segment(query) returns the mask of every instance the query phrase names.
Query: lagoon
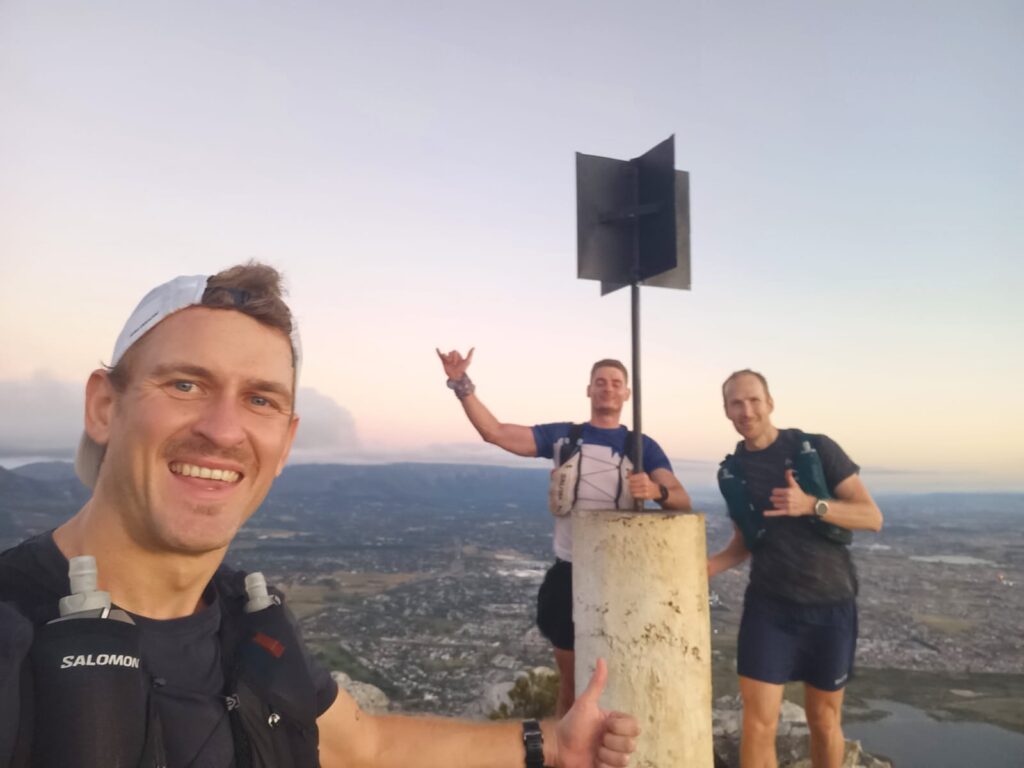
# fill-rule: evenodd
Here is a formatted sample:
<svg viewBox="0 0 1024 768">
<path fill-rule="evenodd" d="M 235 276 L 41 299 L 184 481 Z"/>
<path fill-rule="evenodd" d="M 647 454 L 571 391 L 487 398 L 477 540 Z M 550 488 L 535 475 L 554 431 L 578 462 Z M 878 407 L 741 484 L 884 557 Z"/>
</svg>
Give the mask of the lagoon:
<svg viewBox="0 0 1024 768">
<path fill-rule="evenodd" d="M 904 704 L 886 700 L 867 700 L 871 708 L 889 713 L 878 721 L 844 723 L 843 728 L 846 738 L 860 740 L 867 752 L 892 759 L 894 768 L 963 768 L 968 765 L 989 768 L 1021 768 L 1024 764 L 1024 735 L 983 723 L 971 722 L 946 722 L 933 719 L 920 709 Z"/>
<path fill-rule="evenodd" d="M 910 556 L 910 560 L 919 562 L 932 563 L 941 563 L 953 565 L 976 565 L 997 566 L 998 564 L 988 560 L 962 555 L 935 555 L 931 556 Z"/>
</svg>

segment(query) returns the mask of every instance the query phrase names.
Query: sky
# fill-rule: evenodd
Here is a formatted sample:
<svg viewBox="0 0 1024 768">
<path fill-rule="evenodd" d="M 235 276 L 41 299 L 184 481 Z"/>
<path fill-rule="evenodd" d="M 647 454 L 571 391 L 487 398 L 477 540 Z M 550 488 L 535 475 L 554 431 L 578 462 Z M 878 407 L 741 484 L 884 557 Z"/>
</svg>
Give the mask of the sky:
<svg viewBox="0 0 1024 768">
<path fill-rule="evenodd" d="M 643 426 L 672 457 L 686 484 L 711 484 L 715 464 L 739 439 L 721 410 L 720 384 L 731 371 L 749 366 L 766 374 L 775 397 L 775 424 L 830 434 L 861 465 L 870 487 L 911 490 L 1024 490 L 1024 355 L 1024 141 L 1024 5 L 1017 2 L 526 2 L 141 2 L 0 0 L 0 465 L 36 456 L 70 457 L 81 428 L 82 391 L 89 372 L 109 358 L 117 332 L 143 293 L 176 274 L 209 273 L 252 258 L 283 270 L 303 337 L 302 422 L 293 461 L 507 461 L 509 457 L 478 439 L 446 385 L 434 348 L 476 350 L 470 372 L 482 400 L 502 421 L 525 424 L 588 418 L 585 390 L 590 364 L 601 357 L 630 359 L 628 291 L 601 297 L 598 283 L 576 279 L 575 152 L 630 159 L 674 134 L 677 168 L 690 171 L 692 291 L 643 288 L 642 293 Z"/>
</svg>

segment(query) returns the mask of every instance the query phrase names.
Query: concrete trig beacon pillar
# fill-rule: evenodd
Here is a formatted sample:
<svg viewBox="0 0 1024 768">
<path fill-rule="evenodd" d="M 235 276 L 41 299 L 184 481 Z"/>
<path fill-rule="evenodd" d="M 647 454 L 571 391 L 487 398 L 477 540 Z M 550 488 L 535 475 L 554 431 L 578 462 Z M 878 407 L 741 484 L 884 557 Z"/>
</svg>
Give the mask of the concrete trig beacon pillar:
<svg viewBox="0 0 1024 768">
<path fill-rule="evenodd" d="M 711 704 L 711 651 L 704 515 L 695 513 L 574 510 L 573 514 L 573 598 L 575 629 L 575 675 L 578 695 L 589 679 L 598 657 L 606 658 L 610 677 L 601 701 L 602 708 L 630 712 L 644 730 L 630 764 L 634 768 L 713 768 Z"/>
<path fill-rule="evenodd" d="M 606 657 L 611 675 L 601 703 L 606 707 L 636 715 L 644 732 L 630 765 L 634 768 L 713 768 L 711 709 L 710 636 L 704 517 L 694 513 L 642 512 L 638 511 L 573 511 L 573 575 L 576 640 L 576 682 L 581 687 L 588 679 L 598 656 Z M 689 174 L 675 169 L 674 136 L 629 161 L 577 153 L 577 276 L 600 281 L 602 295 L 630 285 L 632 339 L 633 465 L 644 467 L 642 447 L 639 289 L 641 285 L 690 290 Z"/>
</svg>

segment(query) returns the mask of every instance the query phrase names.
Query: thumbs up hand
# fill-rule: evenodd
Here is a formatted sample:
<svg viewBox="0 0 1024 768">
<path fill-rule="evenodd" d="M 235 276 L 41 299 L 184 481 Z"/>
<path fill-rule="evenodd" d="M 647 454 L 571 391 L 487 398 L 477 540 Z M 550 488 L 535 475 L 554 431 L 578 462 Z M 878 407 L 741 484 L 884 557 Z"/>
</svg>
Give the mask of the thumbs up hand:
<svg viewBox="0 0 1024 768">
<path fill-rule="evenodd" d="M 555 764 L 560 768 L 617 768 L 628 765 L 630 754 L 636 749 L 636 738 L 639 734 L 639 726 L 633 717 L 624 713 L 603 711 L 597 703 L 608 679 L 607 665 L 603 659 L 598 659 L 595 670 L 585 691 L 577 697 L 573 706 L 559 722 L 556 729 L 558 748 Z"/>
<path fill-rule="evenodd" d="M 803 491 L 798 484 L 792 469 L 787 469 L 785 473 L 786 481 L 786 487 L 773 489 L 770 498 L 773 508 L 764 512 L 765 517 L 797 516 L 807 516 L 813 514 L 814 506 L 816 499 Z"/>
</svg>

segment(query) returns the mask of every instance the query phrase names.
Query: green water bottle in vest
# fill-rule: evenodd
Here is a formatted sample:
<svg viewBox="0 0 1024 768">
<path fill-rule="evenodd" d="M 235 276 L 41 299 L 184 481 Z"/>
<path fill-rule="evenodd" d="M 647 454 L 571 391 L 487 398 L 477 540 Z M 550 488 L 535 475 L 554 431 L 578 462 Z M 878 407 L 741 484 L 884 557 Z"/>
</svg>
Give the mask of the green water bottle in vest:
<svg viewBox="0 0 1024 768">
<path fill-rule="evenodd" d="M 819 455 L 809 439 L 803 439 L 800 449 L 794 461 L 794 469 L 798 483 L 803 490 L 817 499 L 827 499 L 831 497 Z"/>
<path fill-rule="evenodd" d="M 817 499 L 829 499 L 833 498 L 828 486 L 820 456 L 809 438 L 803 436 L 800 450 L 794 460 L 794 469 L 797 481 L 803 491 Z M 815 516 L 807 518 L 816 533 L 835 543 L 849 545 L 852 541 L 852 534 L 850 530 L 827 522 Z"/>
</svg>

